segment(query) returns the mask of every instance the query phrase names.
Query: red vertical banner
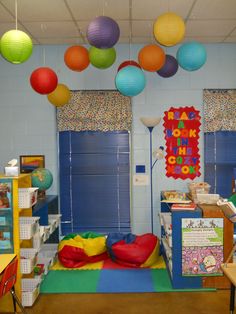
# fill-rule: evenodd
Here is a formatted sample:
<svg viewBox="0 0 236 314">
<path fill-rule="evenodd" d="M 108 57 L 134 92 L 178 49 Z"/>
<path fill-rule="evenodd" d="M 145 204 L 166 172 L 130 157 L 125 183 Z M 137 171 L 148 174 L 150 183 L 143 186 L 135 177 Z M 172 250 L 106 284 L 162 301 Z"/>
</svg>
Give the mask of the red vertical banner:
<svg viewBox="0 0 236 314">
<path fill-rule="evenodd" d="M 184 180 L 188 178 L 193 179 L 201 175 L 200 170 L 200 158 L 198 144 L 199 138 L 200 124 L 201 126 L 199 111 L 192 107 L 183 107 L 175 108 L 171 107 L 169 110 L 164 113 L 164 128 L 166 144 L 166 173 L 167 177 L 172 177 L 176 179 L 180 178 Z"/>
</svg>

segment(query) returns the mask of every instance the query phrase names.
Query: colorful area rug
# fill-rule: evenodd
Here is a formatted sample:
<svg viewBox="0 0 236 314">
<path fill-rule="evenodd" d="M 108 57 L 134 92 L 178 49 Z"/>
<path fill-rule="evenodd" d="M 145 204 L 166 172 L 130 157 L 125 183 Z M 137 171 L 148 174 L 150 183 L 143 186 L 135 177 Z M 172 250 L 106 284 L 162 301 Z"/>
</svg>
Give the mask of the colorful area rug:
<svg viewBox="0 0 236 314">
<path fill-rule="evenodd" d="M 140 268 L 137 269 L 120 266 L 110 260 L 105 261 L 84 266 L 83 268 L 69 270 L 65 268 L 58 262 L 53 266 L 41 284 L 41 293 L 120 293 L 132 293 L 155 292 L 187 291 L 202 291 L 204 290 L 211 291 L 216 289 L 173 289 L 170 280 L 167 270 L 165 268 L 165 264 L 161 256 L 158 262 L 153 268 L 146 269 Z"/>
</svg>

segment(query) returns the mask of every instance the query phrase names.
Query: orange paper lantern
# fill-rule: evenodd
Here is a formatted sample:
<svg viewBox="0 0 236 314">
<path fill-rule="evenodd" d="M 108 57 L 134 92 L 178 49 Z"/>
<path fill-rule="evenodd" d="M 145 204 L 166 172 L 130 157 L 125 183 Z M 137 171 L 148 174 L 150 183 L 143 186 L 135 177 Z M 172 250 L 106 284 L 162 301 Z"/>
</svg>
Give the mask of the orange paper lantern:
<svg viewBox="0 0 236 314">
<path fill-rule="evenodd" d="M 165 53 L 163 49 L 160 46 L 152 44 L 150 45 L 144 46 L 139 52 L 138 56 L 138 60 L 140 65 L 144 70 L 152 72 L 158 71 L 165 63 Z"/>
<path fill-rule="evenodd" d="M 88 67 L 90 62 L 89 57 L 88 51 L 85 47 L 77 45 L 78 46 L 72 46 L 67 49 L 64 55 L 64 61 L 68 68 L 69 68 L 74 71 L 78 71 L 78 72 L 82 71 Z"/>
<path fill-rule="evenodd" d="M 51 93 L 47 95 L 47 97 L 50 103 L 57 107 L 60 107 L 68 103 L 71 97 L 71 95 L 70 91 L 66 85 L 62 84 L 58 84 L 55 90 Z"/>
</svg>

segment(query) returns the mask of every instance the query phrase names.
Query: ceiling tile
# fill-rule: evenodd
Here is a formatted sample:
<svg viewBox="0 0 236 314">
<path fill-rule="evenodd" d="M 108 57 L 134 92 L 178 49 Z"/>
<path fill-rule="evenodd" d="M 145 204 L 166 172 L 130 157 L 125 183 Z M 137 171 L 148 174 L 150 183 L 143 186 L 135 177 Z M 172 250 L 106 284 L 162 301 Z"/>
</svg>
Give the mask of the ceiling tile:
<svg viewBox="0 0 236 314">
<path fill-rule="evenodd" d="M 106 0 L 105 2 L 104 11 L 104 15 L 108 16 L 116 20 L 123 19 L 129 19 L 129 1 L 127 0 Z"/>
<path fill-rule="evenodd" d="M 132 24 L 132 32 L 133 36 L 144 37 L 149 37 L 151 40 L 153 37 L 153 21 L 149 20 L 147 21 L 134 21 Z"/>
<path fill-rule="evenodd" d="M 20 0 L 17 5 L 18 9 L 18 19 L 21 21 L 64 21 L 70 19 L 70 14 L 63 0 L 49 0 L 51 1 L 45 0 L 36 1 L 28 0 Z M 5 6 L 15 15 L 15 1 L 1 0 L 1 3 Z"/>
<path fill-rule="evenodd" d="M 229 43 L 236 43 L 236 36 L 229 36 L 231 37 L 227 37 L 224 41 L 224 42 Z"/>
<path fill-rule="evenodd" d="M 157 19 L 158 16 L 165 13 L 170 12 L 174 12 L 184 18 L 186 18 L 187 15 L 194 1 L 195 0 L 133 0 L 132 3 L 132 18 L 135 19 L 153 19 L 151 20 Z"/>
<path fill-rule="evenodd" d="M 236 17 L 236 1 L 234 0 L 197 0 L 192 12 L 190 16 L 190 18 L 212 19 L 235 19 Z"/>
<path fill-rule="evenodd" d="M 75 19 L 78 20 L 90 20 L 90 21 L 97 16 L 103 15 L 103 0 L 67 0 L 67 2 L 72 12 Z"/>
<path fill-rule="evenodd" d="M 186 24 L 186 36 L 226 36 L 233 30 L 236 25 L 236 20 L 212 20 L 208 21 L 200 20 L 189 20 Z"/>
<path fill-rule="evenodd" d="M 38 38 L 40 45 L 62 45 L 60 44 L 73 45 L 82 44 L 84 43 L 82 39 L 78 37 L 67 37 L 65 38 L 62 37 L 58 38 Z"/>
<path fill-rule="evenodd" d="M 11 15 L 1 4 L 0 2 L 0 20 L 2 24 L 4 22 L 15 21 L 15 14 Z"/>
<path fill-rule="evenodd" d="M 71 37 L 75 37 L 79 36 L 79 34 L 73 22 L 65 22 L 61 23 L 53 22 L 42 22 L 44 23 L 36 22 L 30 22 L 24 24 L 26 28 L 30 30 L 32 35 L 35 37 L 44 38 L 50 38 Z"/>
</svg>

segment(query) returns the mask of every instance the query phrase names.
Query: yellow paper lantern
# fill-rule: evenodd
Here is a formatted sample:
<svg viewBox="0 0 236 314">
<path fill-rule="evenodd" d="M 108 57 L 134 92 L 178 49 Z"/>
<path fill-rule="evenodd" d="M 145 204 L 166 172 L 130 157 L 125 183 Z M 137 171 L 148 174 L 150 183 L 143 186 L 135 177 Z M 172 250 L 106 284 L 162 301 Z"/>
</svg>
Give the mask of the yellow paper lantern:
<svg viewBox="0 0 236 314">
<path fill-rule="evenodd" d="M 71 95 L 70 91 L 66 85 L 62 84 L 58 84 L 55 90 L 49 94 L 48 93 L 47 97 L 50 103 L 57 107 L 63 106 L 64 105 L 68 103 L 71 97 Z"/>
<path fill-rule="evenodd" d="M 184 37 L 185 33 L 185 24 L 182 18 L 174 13 L 169 12 L 159 16 L 154 24 L 154 35 L 157 41 L 161 44 L 165 46 L 173 46 L 180 42 Z"/>
</svg>

